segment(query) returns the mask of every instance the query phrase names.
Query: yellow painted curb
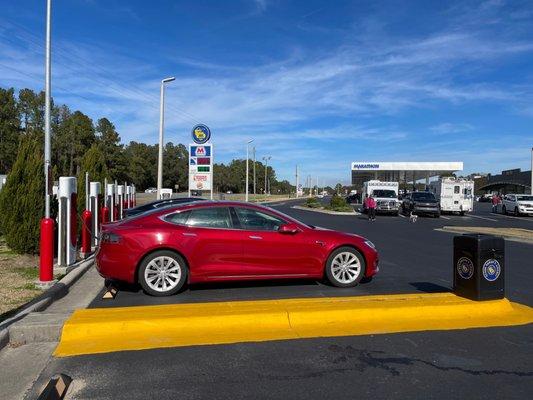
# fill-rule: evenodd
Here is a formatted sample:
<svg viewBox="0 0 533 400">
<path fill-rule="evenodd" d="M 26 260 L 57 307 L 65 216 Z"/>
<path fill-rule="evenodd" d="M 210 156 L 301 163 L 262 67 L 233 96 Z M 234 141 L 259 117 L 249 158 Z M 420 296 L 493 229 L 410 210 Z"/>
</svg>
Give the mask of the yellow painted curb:
<svg viewBox="0 0 533 400">
<path fill-rule="evenodd" d="M 507 299 L 478 302 L 462 298 L 450 293 L 293 299 L 279 300 L 221 302 L 76 310 L 64 325 L 60 342 L 53 355 L 59 357 L 120 351 L 185 346 L 321 337 L 361 335 L 416 331 L 461 329 L 529 324 L 533 322 L 533 308 L 508 301 Z"/>
</svg>

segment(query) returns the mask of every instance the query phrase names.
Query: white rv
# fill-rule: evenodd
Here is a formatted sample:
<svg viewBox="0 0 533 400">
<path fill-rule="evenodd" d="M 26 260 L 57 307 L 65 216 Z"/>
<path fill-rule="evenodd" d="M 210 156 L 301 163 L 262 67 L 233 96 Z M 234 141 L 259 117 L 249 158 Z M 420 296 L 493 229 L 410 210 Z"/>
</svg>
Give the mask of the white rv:
<svg viewBox="0 0 533 400">
<path fill-rule="evenodd" d="M 362 197 L 363 203 L 366 196 L 372 195 L 376 202 L 376 212 L 399 214 L 400 202 L 398 199 L 399 187 L 399 182 L 384 182 L 377 180 L 372 180 L 370 181 L 364 182 L 363 186 Z M 366 210 L 363 206 L 364 213 Z"/>
<path fill-rule="evenodd" d="M 429 187 L 430 191 L 434 193 L 436 197 L 440 202 L 441 212 L 457 212 L 463 215 L 467 212 L 471 212 L 473 209 L 474 195 L 473 197 L 474 187 L 474 182 L 469 180 L 463 179 L 452 178 L 442 178 L 436 181 L 431 182 Z"/>
</svg>

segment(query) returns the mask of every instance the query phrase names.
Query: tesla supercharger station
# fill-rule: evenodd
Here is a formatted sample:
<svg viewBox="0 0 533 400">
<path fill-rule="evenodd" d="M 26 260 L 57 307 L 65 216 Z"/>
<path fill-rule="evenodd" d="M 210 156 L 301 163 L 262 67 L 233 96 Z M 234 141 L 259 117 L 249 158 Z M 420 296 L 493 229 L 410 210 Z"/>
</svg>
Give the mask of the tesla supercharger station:
<svg viewBox="0 0 533 400">
<path fill-rule="evenodd" d="M 77 250 L 77 181 L 75 177 L 59 177 L 58 198 L 59 205 L 58 216 L 58 266 L 64 266 L 71 265 L 76 262 Z"/>
<path fill-rule="evenodd" d="M 114 221 L 115 209 L 115 202 L 114 198 L 115 190 L 115 185 L 113 184 L 107 184 L 106 195 L 105 204 L 108 209 L 109 213 L 109 221 Z"/>
<path fill-rule="evenodd" d="M 118 215 L 118 219 L 122 219 L 123 217 L 124 204 L 125 194 L 125 189 L 124 185 L 118 185 L 117 188 L 117 199 Z"/>
<path fill-rule="evenodd" d="M 92 248 L 96 247 L 97 243 L 97 237 L 99 233 L 100 223 L 100 218 L 99 199 L 101 188 L 100 182 L 90 182 L 90 191 L 89 206 L 89 210 L 92 216 L 91 231 L 91 246 Z"/>
<path fill-rule="evenodd" d="M 132 196 L 132 186 L 130 185 L 129 184 L 126 188 L 126 208 L 130 208 L 133 207 Z"/>
</svg>

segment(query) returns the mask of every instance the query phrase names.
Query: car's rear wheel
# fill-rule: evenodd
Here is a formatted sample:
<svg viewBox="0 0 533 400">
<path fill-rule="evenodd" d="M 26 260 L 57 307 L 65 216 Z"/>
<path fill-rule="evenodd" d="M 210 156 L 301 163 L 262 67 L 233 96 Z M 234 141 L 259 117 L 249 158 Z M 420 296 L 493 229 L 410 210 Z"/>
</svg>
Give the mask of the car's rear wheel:
<svg viewBox="0 0 533 400">
<path fill-rule="evenodd" d="M 331 284 L 338 287 L 352 287 L 357 285 L 365 275 L 366 265 L 364 258 L 360 252 L 351 247 L 341 247 L 331 253 L 326 263 L 326 276 Z"/>
<path fill-rule="evenodd" d="M 520 216 L 520 212 L 518 208 L 519 207 L 515 207 L 514 214 L 516 216 Z"/>
<path fill-rule="evenodd" d="M 188 272 L 187 266 L 185 261 L 181 256 L 174 252 L 167 250 L 161 250 L 153 253 L 146 257 L 142 262 L 139 269 L 138 278 L 140 284 L 145 292 L 153 296 L 168 296 L 176 293 L 182 288 L 186 281 Z"/>
<path fill-rule="evenodd" d="M 507 213 L 506 207 L 504 206 L 502 206 L 502 214 L 506 215 Z"/>
</svg>

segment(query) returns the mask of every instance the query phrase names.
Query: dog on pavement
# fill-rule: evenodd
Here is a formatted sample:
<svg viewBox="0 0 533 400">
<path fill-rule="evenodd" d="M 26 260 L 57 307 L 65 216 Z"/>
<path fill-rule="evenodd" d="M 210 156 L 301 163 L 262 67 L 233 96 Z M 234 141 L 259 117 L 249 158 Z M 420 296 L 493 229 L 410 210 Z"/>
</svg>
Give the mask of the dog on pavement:
<svg viewBox="0 0 533 400">
<path fill-rule="evenodd" d="M 414 214 L 411 212 L 409 216 L 409 220 L 412 224 L 413 223 L 417 222 L 418 216 Z"/>
</svg>

